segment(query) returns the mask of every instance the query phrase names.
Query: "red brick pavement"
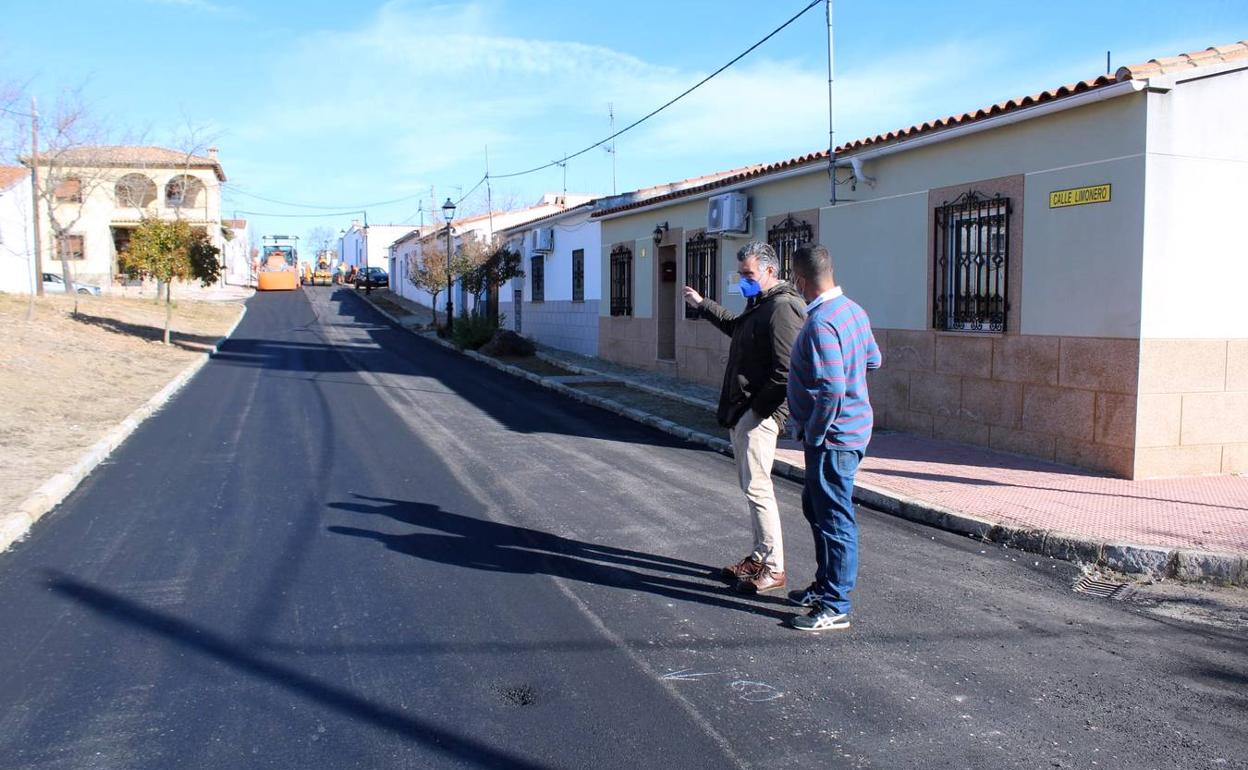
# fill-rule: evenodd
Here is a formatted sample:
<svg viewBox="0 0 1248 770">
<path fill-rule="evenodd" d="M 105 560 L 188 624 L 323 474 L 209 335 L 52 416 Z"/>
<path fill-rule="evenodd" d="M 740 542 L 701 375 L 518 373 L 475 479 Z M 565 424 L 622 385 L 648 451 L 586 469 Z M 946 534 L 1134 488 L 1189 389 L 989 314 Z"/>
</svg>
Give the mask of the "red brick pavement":
<svg viewBox="0 0 1248 770">
<path fill-rule="evenodd" d="M 996 523 L 1082 535 L 1097 540 L 1229 553 L 1248 554 L 1248 476 L 1195 477 L 1138 481 L 1117 479 L 1066 466 L 975 447 L 899 433 L 888 433 L 875 436 L 858 476 L 859 483 L 934 504 Z M 800 445 L 783 441 L 777 457 L 800 467 L 805 466 Z"/>
</svg>

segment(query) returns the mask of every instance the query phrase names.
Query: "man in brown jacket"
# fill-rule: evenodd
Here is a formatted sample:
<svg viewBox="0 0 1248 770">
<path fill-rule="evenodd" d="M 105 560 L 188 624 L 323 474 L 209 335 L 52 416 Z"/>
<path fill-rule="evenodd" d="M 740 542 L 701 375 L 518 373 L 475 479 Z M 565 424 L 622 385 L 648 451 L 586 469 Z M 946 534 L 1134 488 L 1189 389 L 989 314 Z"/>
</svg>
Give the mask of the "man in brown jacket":
<svg viewBox="0 0 1248 770">
<path fill-rule="evenodd" d="M 778 438 L 786 418 L 786 389 L 791 349 L 805 318 L 805 303 L 793 287 L 779 278 L 780 262 L 770 244 L 754 241 L 743 246 L 737 254 L 741 290 L 746 299 L 746 307 L 738 316 L 691 288 L 684 287 L 685 301 L 732 339 L 717 412 L 718 421 L 730 431 L 741 487 L 747 497 L 753 528 L 753 549 L 745 558 L 722 570 L 724 578 L 733 581 L 738 591 L 759 593 L 783 589 L 786 585 L 781 525 L 771 475 Z"/>
</svg>

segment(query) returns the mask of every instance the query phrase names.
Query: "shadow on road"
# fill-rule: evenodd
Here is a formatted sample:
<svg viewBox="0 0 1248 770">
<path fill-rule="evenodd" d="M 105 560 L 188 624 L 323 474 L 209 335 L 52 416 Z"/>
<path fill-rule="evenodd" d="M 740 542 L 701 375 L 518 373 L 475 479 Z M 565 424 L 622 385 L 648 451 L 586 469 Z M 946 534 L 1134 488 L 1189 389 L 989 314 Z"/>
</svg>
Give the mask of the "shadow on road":
<svg viewBox="0 0 1248 770">
<path fill-rule="evenodd" d="M 762 596 L 753 601 L 735 598 L 717 579 L 715 569 L 693 562 L 567 538 L 538 530 L 450 513 L 430 504 L 356 495 L 357 502 L 330 503 L 331 508 L 352 512 L 385 516 L 399 522 L 434 531 L 398 535 L 356 527 L 332 526 L 327 529 L 333 533 L 377 541 L 394 551 L 433 562 L 480 570 L 527 574 L 539 574 L 630 591 L 650 593 L 670 599 L 703 604 L 783 620 L 792 616 L 794 609 L 779 609 L 782 600 Z"/>
<path fill-rule="evenodd" d="M 431 750 L 487 768 L 505 767 L 526 770 L 540 770 L 545 767 L 518 755 L 438 726 L 395 708 L 370 700 L 341 687 L 318 680 L 284 664 L 267 660 L 254 652 L 250 645 L 238 643 L 208 628 L 142 605 L 123 596 L 58 572 L 48 572 L 47 586 L 55 593 L 68 598 L 107 618 L 210 658 L 250 676 L 269 681 L 280 687 L 340 712 L 352 719 L 368 723 L 419 743 Z"/>
</svg>

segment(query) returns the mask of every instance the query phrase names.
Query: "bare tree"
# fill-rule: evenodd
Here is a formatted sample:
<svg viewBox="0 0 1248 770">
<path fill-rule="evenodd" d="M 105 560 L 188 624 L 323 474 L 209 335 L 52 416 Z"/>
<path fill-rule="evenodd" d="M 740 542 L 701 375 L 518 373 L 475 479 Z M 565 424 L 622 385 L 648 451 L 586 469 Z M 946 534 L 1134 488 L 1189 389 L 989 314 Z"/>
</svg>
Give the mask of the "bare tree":
<svg viewBox="0 0 1248 770">
<path fill-rule="evenodd" d="M 39 121 L 38 153 L 24 156 L 23 161 L 32 168 L 34 193 L 38 205 L 37 218 L 45 217 L 52 237 L 50 245 L 59 261 L 66 290 L 74 299 L 73 315 L 78 315 L 78 297 L 70 263 L 83 257 L 83 237 L 72 232 L 84 214 L 86 201 L 112 177 L 104 139 L 105 131 L 92 119 L 79 91 L 74 90 L 62 95 L 48 119 Z M 36 245 L 35 264 L 42 264 L 42 245 Z"/>
<path fill-rule="evenodd" d="M 437 313 L 438 297 L 447 285 L 447 273 L 446 250 L 443 241 L 435 235 L 421 242 L 421 250 L 419 258 L 410 260 L 408 267 L 408 278 L 414 286 L 430 293 L 432 300 L 432 305 L 434 326 L 437 327 Z"/>
<path fill-rule="evenodd" d="M 330 246 L 336 239 L 335 231 L 330 227 L 322 225 L 314 227 L 307 233 L 307 242 L 312 251 L 313 263 L 321 254 L 331 250 Z"/>
</svg>

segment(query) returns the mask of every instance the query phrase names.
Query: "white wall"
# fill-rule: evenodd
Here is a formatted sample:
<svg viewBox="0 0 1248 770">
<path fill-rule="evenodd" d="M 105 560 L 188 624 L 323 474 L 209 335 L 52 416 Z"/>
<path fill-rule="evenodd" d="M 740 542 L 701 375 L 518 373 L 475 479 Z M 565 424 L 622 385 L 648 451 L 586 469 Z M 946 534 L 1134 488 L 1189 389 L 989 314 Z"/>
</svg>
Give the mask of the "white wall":
<svg viewBox="0 0 1248 770">
<path fill-rule="evenodd" d="M 1248 281 L 1248 71 L 1240 71 L 1178 84 L 1168 93 L 1148 94 L 1148 137 L 1146 214 L 1145 223 L 1142 337 L 1151 338 L 1248 338 L 1248 302 L 1244 299 Z"/>
<path fill-rule="evenodd" d="M 31 184 L 29 174 L 6 189 L 0 191 L 0 292 L 29 294 L 34 289 L 33 262 L 33 220 L 31 216 Z"/>
<path fill-rule="evenodd" d="M 537 254 L 532 249 L 531 231 L 538 227 L 550 227 L 554 229 L 553 251 L 544 255 L 544 301 L 568 301 L 572 300 L 572 251 L 584 249 L 584 300 L 598 300 L 601 296 L 601 222 L 590 219 L 590 211 L 586 209 L 553 219 L 540 222 L 531 227 L 515 228 L 507 233 L 520 238 L 521 269 L 525 272 L 524 277 L 515 279 L 500 291 L 500 303 L 512 304 L 514 288 L 523 288 L 525 302 L 532 302 L 532 282 L 531 259 Z"/>
<path fill-rule="evenodd" d="M 1126 95 L 866 162 L 865 173 L 876 178 L 876 184 L 842 185 L 840 204 L 822 210 L 822 239 L 832 250 L 840 282 L 870 312 L 875 326 L 905 329 L 929 329 L 927 276 L 931 269 L 928 190 L 1020 175 L 1025 179 L 1022 199 L 1012 201 L 1023 229 L 1022 258 L 1022 296 L 1010 298 L 1020 309 L 1022 334 L 1133 338 L 1139 335 L 1141 252 L 1144 236 L 1144 198 L 1145 96 L 1141 93 Z M 1048 194 L 1056 190 L 1105 183 L 1112 184 L 1112 202 L 1049 210 Z"/>
</svg>

